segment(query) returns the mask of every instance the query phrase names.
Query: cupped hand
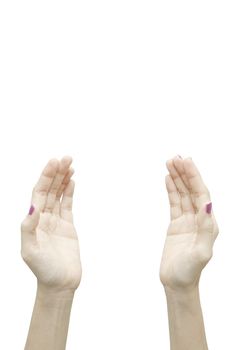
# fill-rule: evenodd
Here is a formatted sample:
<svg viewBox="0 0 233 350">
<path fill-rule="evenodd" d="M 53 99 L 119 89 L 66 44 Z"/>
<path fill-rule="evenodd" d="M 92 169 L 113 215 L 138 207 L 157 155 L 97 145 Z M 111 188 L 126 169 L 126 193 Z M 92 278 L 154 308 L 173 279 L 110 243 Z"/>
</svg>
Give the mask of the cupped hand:
<svg viewBox="0 0 233 350">
<path fill-rule="evenodd" d="M 81 266 L 78 237 L 73 223 L 72 204 L 75 183 L 71 178 L 74 171 L 70 166 L 72 162 L 71 158 L 67 156 L 59 161 L 55 159 L 51 159 L 45 167 L 32 193 L 31 207 L 28 214 L 21 224 L 21 236 L 22 240 L 21 249 L 21 254 L 24 260 L 36 276 L 38 281 L 39 285 L 51 288 L 55 290 L 75 290 L 80 283 L 82 270 Z"/>
<path fill-rule="evenodd" d="M 200 278 L 201 272 L 204 267 L 212 257 L 213 245 L 219 231 L 213 212 L 209 191 L 204 183 L 196 166 L 191 158 L 182 159 L 178 156 L 166 162 L 167 168 L 170 174 L 166 176 L 166 184 L 170 205 L 171 222 L 168 229 L 163 252 L 160 269 L 160 278 L 164 286 L 175 289 L 192 287 L 197 286 Z"/>
</svg>

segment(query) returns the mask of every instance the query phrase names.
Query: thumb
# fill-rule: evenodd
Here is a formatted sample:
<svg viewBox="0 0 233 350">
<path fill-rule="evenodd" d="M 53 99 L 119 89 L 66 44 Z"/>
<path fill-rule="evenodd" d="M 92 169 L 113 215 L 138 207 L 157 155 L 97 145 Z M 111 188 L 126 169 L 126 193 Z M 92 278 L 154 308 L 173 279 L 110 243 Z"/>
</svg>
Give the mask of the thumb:
<svg viewBox="0 0 233 350">
<path fill-rule="evenodd" d="M 23 233 L 27 233 L 31 234 L 35 233 L 36 229 L 37 225 L 38 226 L 40 215 L 40 211 L 36 209 L 32 204 L 29 210 L 29 212 L 25 219 L 23 221 L 21 225 L 21 232 Z"/>
<path fill-rule="evenodd" d="M 214 225 L 214 224 L 212 216 L 212 202 L 207 202 L 201 207 L 197 215 L 197 219 L 198 231 L 199 234 L 208 233 L 213 233 Z"/>
<path fill-rule="evenodd" d="M 212 255 L 212 251 L 214 240 L 214 223 L 212 209 L 212 203 L 210 202 L 206 202 L 200 209 L 197 214 L 197 232 L 198 230 L 196 241 L 197 247 L 199 247 L 198 253 L 201 254 L 202 259 L 205 263 L 206 264 L 210 259 Z"/>
</svg>

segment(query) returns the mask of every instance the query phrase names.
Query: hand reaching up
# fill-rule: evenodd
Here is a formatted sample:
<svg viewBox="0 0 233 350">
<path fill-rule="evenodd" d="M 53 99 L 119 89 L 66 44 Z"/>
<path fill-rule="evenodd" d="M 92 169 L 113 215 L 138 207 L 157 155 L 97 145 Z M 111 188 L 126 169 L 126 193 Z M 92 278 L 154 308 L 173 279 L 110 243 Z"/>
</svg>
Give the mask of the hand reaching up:
<svg viewBox="0 0 233 350">
<path fill-rule="evenodd" d="M 201 272 L 212 256 L 212 250 L 214 242 L 218 234 L 218 227 L 213 213 L 211 200 L 209 191 L 204 183 L 198 170 L 191 158 L 183 159 L 177 156 L 167 162 L 167 168 L 170 174 L 166 176 L 166 184 L 170 205 L 171 221 L 167 233 L 160 269 L 160 278 L 165 287 L 169 287 L 173 289 L 191 288 L 198 285 Z"/>
<path fill-rule="evenodd" d="M 73 170 L 70 166 L 72 162 L 71 158 L 67 156 L 59 161 L 55 159 L 51 159 L 46 166 L 33 190 L 32 194 L 31 207 L 29 213 L 21 224 L 21 234 L 22 240 L 21 253 L 24 260 L 36 276 L 39 285 L 58 290 L 75 290 L 79 285 L 81 278 L 81 267 L 78 238 L 76 232 L 73 222 L 72 209 L 72 203 L 75 183 L 71 178 L 73 174 Z"/>
</svg>

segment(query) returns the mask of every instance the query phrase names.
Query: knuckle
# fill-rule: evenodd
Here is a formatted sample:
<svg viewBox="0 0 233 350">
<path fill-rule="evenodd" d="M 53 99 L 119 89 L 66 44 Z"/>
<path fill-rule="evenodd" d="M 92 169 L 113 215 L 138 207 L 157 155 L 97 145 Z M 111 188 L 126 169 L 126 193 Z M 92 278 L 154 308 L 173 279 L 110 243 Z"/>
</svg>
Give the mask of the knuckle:
<svg viewBox="0 0 233 350">
<path fill-rule="evenodd" d="M 36 184 L 33 188 L 32 194 L 34 194 L 32 195 L 38 194 L 42 196 L 47 196 L 47 191 L 39 188 L 38 187 Z"/>
<path fill-rule="evenodd" d="M 183 199 L 187 196 L 187 192 L 186 192 L 182 190 L 179 191 L 181 198 L 183 198 Z"/>
</svg>

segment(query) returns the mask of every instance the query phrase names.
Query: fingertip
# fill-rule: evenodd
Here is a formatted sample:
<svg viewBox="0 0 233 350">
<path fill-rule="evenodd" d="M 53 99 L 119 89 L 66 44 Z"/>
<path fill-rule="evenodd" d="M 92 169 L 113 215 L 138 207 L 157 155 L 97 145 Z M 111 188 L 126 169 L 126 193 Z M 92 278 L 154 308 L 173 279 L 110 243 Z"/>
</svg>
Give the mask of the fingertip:
<svg viewBox="0 0 233 350">
<path fill-rule="evenodd" d="M 177 154 L 177 156 L 173 158 L 174 165 L 181 165 L 183 161 L 183 159 L 179 156 Z"/>
<path fill-rule="evenodd" d="M 36 216 L 40 215 L 41 210 L 40 209 L 38 205 L 32 204 L 31 205 L 29 209 L 28 214 L 27 216 L 30 217 L 38 217 Z"/>
<path fill-rule="evenodd" d="M 21 230 L 23 233 L 30 232 L 32 233 L 36 231 L 35 230 L 38 224 L 40 216 L 40 210 L 39 212 L 33 204 L 30 208 L 28 214 L 25 218 L 21 224 Z"/>
<path fill-rule="evenodd" d="M 184 163 L 189 164 L 193 163 L 193 159 L 190 157 L 188 157 L 184 159 Z"/>
<path fill-rule="evenodd" d="M 32 215 L 35 210 L 35 209 L 34 205 L 31 205 L 29 209 L 28 215 Z"/>
<path fill-rule="evenodd" d="M 42 172 L 43 175 L 47 177 L 50 177 L 51 178 L 55 176 L 58 170 L 59 165 L 59 161 L 55 158 L 51 158 L 53 159 L 50 159 L 45 167 Z"/>
<path fill-rule="evenodd" d="M 71 156 L 67 155 L 66 155 L 62 157 L 61 162 L 66 163 L 64 164 L 70 165 L 71 164 L 73 160 Z"/>
<path fill-rule="evenodd" d="M 172 158 L 173 160 L 176 159 L 184 159 L 178 154 L 176 155 Z"/>
<path fill-rule="evenodd" d="M 69 176 L 72 177 L 75 172 L 74 168 L 71 167 L 69 171 Z"/>
<path fill-rule="evenodd" d="M 206 204 L 205 209 L 205 210 L 207 214 L 211 214 L 212 210 L 212 202 L 210 202 Z"/>
<path fill-rule="evenodd" d="M 167 169 L 169 170 L 173 162 L 173 160 L 172 159 L 168 159 L 165 164 L 166 164 Z"/>
<path fill-rule="evenodd" d="M 197 172 L 195 171 L 197 170 L 195 165 L 191 157 L 187 157 L 189 158 L 185 158 L 183 162 L 185 171 L 190 175 L 192 175 Z"/>
<path fill-rule="evenodd" d="M 58 159 L 54 158 L 51 158 L 48 163 L 48 165 L 52 166 L 52 167 L 57 169 L 59 164 L 59 163 Z"/>
</svg>

